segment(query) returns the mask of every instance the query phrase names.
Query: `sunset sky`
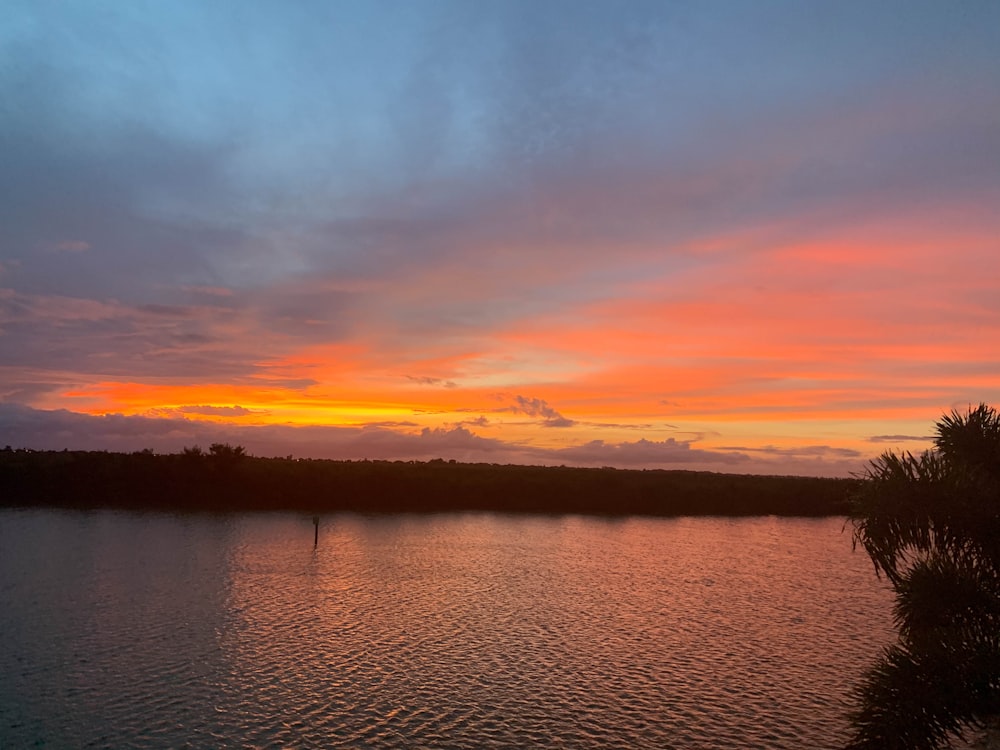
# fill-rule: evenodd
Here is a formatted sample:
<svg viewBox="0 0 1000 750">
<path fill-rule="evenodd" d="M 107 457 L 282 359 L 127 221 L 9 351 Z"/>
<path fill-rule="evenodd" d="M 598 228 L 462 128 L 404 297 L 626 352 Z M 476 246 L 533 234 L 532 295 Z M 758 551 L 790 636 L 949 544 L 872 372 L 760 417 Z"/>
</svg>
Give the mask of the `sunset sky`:
<svg viewBox="0 0 1000 750">
<path fill-rule="evenodd" d="M 1000 405 L 1000 1 L 786 2 L 560 1 L 186 2 L 6 0 L 0 36 L 0 447 L 177 451 L 186 445 L 234 442 L 258 455 L 612 466 L 845 476 L 885 450 L 923 451 L 942 412 L 984 402 Z"/>
</svg>

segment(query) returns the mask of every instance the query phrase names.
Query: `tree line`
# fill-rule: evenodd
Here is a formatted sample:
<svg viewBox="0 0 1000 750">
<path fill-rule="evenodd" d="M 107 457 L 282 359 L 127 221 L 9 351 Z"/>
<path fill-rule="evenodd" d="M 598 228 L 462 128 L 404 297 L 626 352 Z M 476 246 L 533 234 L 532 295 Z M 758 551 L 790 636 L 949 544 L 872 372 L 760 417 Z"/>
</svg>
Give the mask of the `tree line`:
<svg viewBox="0 0 1000 750">
<path fill-rule="evenodd" d="M 252 457 L 242 447 L 215 443 L 206 452 L 194 446 L 176 454 L 155 454 L 149 450 L 133 452 L 2 450 L 0 456 L 0 504 L 11 506 L 103 507 L 191 511 L 300 510 L 311 512 L 421 512 L 476 511 L 670 516 L 679 515 L 759 515 L 814 516 L 847 515 L 850 480 L 808 477 L 739 475 L 675 470 L 632 470 L 463 463 L 438 459 L 425 462 L 401 461 L 347 461 Z"/>
</svg>

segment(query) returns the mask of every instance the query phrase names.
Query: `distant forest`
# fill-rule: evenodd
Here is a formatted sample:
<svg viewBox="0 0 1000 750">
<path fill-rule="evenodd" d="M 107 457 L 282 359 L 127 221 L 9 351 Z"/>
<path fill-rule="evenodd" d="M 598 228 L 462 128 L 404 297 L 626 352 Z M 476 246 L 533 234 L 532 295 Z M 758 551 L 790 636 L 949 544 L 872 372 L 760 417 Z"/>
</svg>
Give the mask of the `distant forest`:
<svg viewBox="0 0 1000 750">
<path fill-rule="evenodd" d="M 314 513 L 344 511 L 367 513 L 476 511 L 523 513 L 669 516 L 686 515 L 762 515 L 811 516 L 846 515 L 853 480 L 802 477 L 740 475 L 674 470 L 636 470 L 457 463 L 453 461 L 349 461 L 251 457 L 239 446 L 216 444 L 207 451 L 187 447 L 182 453 L 159 455 L 150 451 L 130 452 L 0 450 L 0 505 L 10 507 L 110 508 L 188 511 L 255 511 L 294 510 Z"/>
</svg>

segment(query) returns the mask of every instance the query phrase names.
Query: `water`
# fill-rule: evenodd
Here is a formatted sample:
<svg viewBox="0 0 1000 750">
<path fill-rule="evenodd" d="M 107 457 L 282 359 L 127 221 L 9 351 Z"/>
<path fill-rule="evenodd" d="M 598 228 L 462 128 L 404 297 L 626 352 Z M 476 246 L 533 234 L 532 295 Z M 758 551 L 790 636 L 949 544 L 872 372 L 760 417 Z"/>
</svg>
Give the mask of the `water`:
<svg viewBox="0 0 1000 750">
<path fill-rule="evenodd" d="M 850 687 L 892 634 L 889 596 L 863 553 L 853 553 L 842 519 L 607 519 L 479 515 L 325 516 L 315 551 L 311 518 L 294 515 L 223 516 L 0 510 L 0 748 L 30 747 L 683 748 L 834 748 L 846 738 L 845 704 Z"/>
</svg>

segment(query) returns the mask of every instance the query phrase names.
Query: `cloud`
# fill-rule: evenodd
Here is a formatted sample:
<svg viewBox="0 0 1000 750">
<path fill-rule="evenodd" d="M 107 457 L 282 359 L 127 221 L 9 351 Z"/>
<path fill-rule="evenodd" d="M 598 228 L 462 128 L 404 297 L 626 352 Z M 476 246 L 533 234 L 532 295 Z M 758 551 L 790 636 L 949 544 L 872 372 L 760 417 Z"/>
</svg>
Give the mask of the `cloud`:
<svg viewBox="0 0 1000 750">
<path fill-rule="evenodd" d="M 68 240 L 60 242 L 55 245 L 56 250 L 68 252 L 83 252 L 88 250 L 92 247 L 90 243 L 82 240 Z"/>
<path fill-rule="evenodd" d="M 43 400 L 47 395 L 56 394 L 70 386 L 76 384 L 75 377 L 63 375 L 63 380 L 47 381 L 43 379 L 31 379 L 34 373 L 16 368 L 0 368 L 0 403 L 6 402 L 26 405 L 39 400 Z"/>
<path fill-rule="evenodd" d="M 111 450 L 127 452 L 147 448 L 160 452 L 177 452 L 185 446 L 226 442 L 244 445 L 254 455 L 295 455 L 299 457 L 353 459 L 401 459 L 424 460 L 437 457 L 447 457 L 468 461 L 524 459 L 524 451 L 495 439 L 479 437 L 464 427 L 425 429 L 415 433 L 398 429 L 415 427 L 411 422 L 382 422 L 350 427 L 328 426 L 255 425 L 243 427 L 232 424 L 187 419 L 182 417 L 104 415 L 90 416 L 63 410 L 37 410 L 10 403 L 0 403 L 0 445 L 50 450 Z"/>
<path fill-rule="evenodd" d="M 711 451 L 692 448 L 691 443 L 668 438 L 662 441 L 654 441 L 643 439 L 632 442 L 610 443 L 600 440 L 591 441 L 579 446 L 558 449 L 555 453 L 569 461 L 593 465 L 597 464 L 630 467 L 642 466 L 713 465 L 734 465 L 747 463 L 747 455 L 727 450 L 723 452 Z"/>
<path fill-rule="evenodd" d="M 551 465 L 612 466 L 623 468 L 675 468 L 769 474 L 811 474 L 846 477 L 859 468 L 859 461 L 829 461 L 829 456 L 844 458 L 845 452 L 825 451 L 815 447 L 800 451 L 707 450 L 676 439 L 615 442 L 596 440 L 561 448 L 544 449 L 480 436 L 463 425 L 413 431 L 413 422 L 381 422 L 345 427 L 340 426 L 246 425 L 172 417 L 107 415 L 93 416 L 62 410 L 38 410 L 12 403 L 0 403 L 0 445 L 41 450 L 109 450 L 127 452 L 148 448 L 160 453 L 179 452 L 181 447 L 226 442 L 245 446 L 252 455 L 293 455 L 304 458 L 412 460 L 447 458 L 467 462 L 513 463 Z M 754 452 L 767 454 L 763 460 L 752 457 Z"/>
<path fill-rule="evenodd" d="M 74 372 L 83 377 L 162 378 L 203 379 L 236 381 L 256 376 L 269 369 L 261 360 L 276 359 L 310 336 L 329 341 L 333 326 L 322 325 L 317 332 L 303 332 L 304 323 L 280 316 L 281 305 L 263 305 L 260 312 L 238 300 L 230 306 L 145 303 L 131 306 L 118 300 L 59 295 L 31 294 L 10 289 L 0 291 L 0 328 L 3 332 L 8 360 L 23 368 L 34 368 L 42 381 L 52 377 L 46 373 Z M 270 327 L 257 328 L 258 316 L 272 311 L 277 316 Z"/>
<path fill-rule="evenodd" d="M 717 450 L 747 453 L 754 453 L 787 458 L 812 457 L 830 457 L 838 459 L 859 459 L 865 455 L 856 449 L 835 447 L 824 445 L 806 445 L 785 448 L 770 446 L 749 447 L 745 446 L 720 446 Z"/>
<path fill-rule="evenodd" d="M 542 399 L 525 397 L 520 395 L 514 395 L 515 405 L 499 409 L 497 410 L 524 414 L 530 416 L 543 418 L 543 426 L 550 427 L 570 427 L 576 424 L 575 420 L 567 419 Z"/>
<path fill-rule="evenodd" d="M 730 452 L 745 457 L 745 466 L 754 467 L 751 473 L 761 473 L 757 467 L 762 465 L 770 468 L 767 473 L 778 474 L 796 474 L 822 476 L 837 476 L 844 477 L 856 475 L 871 456 L 852 448 L 821 445 L 805 445 L 790 447 L 762 446 L 720 446 L 714 449 L 723 452 Z"/>
<path fill-rule="evenodd" d="M 229 298 L 234 295 L 234 291 L 230 288 L 201 285 L 195 285 L 191 286 L 180 286 L 181 291 L 189 292 L 194 295 L 202 296 L 212 298 Z"/>
<path fill-rule="evenodd" d="M 262 413 L 260 411 L 246 408 L 238 405 L 228 406 L 200 405 L 189 405 L 174 408 L 172 411 L 182 414 L 190 414 L 210 416 L 218 416 L 239 417 Z"/>
<path fill-rule="evenodd" d="M 584 9 L 511 3 L 477 13 L 451 2 L 417 13 L 399 7 L 394 13 L 413 33 L 398 37 L 393 23 L 369 24 L 365 11 L 259 9 L 235 18 L 230 10 L 164 9 L 152 25 L 123 10 L 96 18 L 83 9 L 59 14 L 22 2 L 12 13 L 30 19 L 13 51 L 20 64 L 2 67 L 13 101 L 6 119 L 12 159 L 4 162 L 18 204 L 5 219 L 4 247 L 28 248 L 40 237 L 57 244 L 86 236 L 93 250 L 69 268 L 34 257 L 23 274 L 47 292 L 138 299 L 165 277 L 186 287 L 228 284 L 263 288 L 273 282 L 319 274 L 407 281 L 452 272 L 473 245 L 498 258 L 497 270 L 531 267 L 542 273 L 478 273 L 477 284 L 497 290 L 517 283 L 521 303 L 545 304 L 549 275 L 569 280 L 605 263 L 609 244 L 625 264 L 641 244 L 658 257 L 679 240 L 743 219 L 787 215 L 787 201 L 806 195 L 815 207 L 873 184 L 884 194 L 884 173 L 856 167 L 891 159 L 907 184 L 933 184 L 943 164 L 924 162 L 937 153 L 955 175 L 988 174 L 991 167 L 961 155 L 990 153 L 990 127 L 922 150 L 923 139 L 939 140 L 937 122 L 912 135 L 905 148 L 884 148 L 897 123 L 925 122 L 913 113 L 835 116 L 841 90 L 854 108 L 885 99 L 877 84 L 909 75 L 924 20 L 907 13 L 905 35 L 881 57 L 851 56 L 851 65 L 826 66 L 810 55 L 808 68 L 830 86 L 806 86 L 780 72 L 790 69 L 785 44 L 756 46 L 778 32 L 765 14 L 738 12 L 731 23 L 721 23 L 712 10 L 665 8 L 662 3 L 629 3 L 627 10 L 598 3 Z M 827 12 L 839 42 L 817 33 L 814 20 L 785 12 L 780 26 L 831 49 L 860 44 L 852 12 Z M 343 310 L 285 300 L 288 328 L 342 317 Z M 715 48 L 753 50 L 752 63 L 721 71 Z M 491 319 L 512 309 L 490 295 L 478 307 Z M 948 55 L 942 64 L 958 67 L 965 82 L 977 68 L 960 56 Z M 91 30 L 69 51 L 60 42 L 75 27 Z M 894 29 L 886 13 L 869 13 L 866 23 Z M 418 323 L 429 311 L 396 312 L 402 323 Z M 564 28 L 564 11 L 579 17 L 572 34 Z M 435 302 L 450 309 L 461 288 Z M 392 128 L 369 127 L 392 111 Z M 357 71 L 330 81 L 318 71 Z M 363 27 L 366 46 L 360 49 L 351 34 Z M 188 39 L 187 28 L 204 29 L 206 38 Z M 475 306 L 461 304 L 460 315 L 475 314 Z M 721 124 L 706 138 L 705 121 Z M 862 101 L 852 88 L 866 80 Z M 788 110 L 809 113 L 795 121 Z"/>
<path fill-rule="evenodd" d="M 922 442 L 924 443 L 931 442 L 935 439 L 934 435 L 878 435 L 867 438 L 868 442 L 875 443 L 889 443 L 912 442 Z"/>
<path fill-rule="evenodd" d="M 575 424 L 588 427 L 613 429 L 618 430 L 637 430 L 648 431 L 656 429 L 664 429 L 677 430 L 676 425 L 665 423 L 654 424 L 652 423 L 621 423 L 605 422 L 589 421 L 587 422 L 578 422 Z"/>
<path fill-rule="evenodd" d="M 458 387 L 456 383 L 450 380 L 428 376 L 420 376 L 406 375 L 405 377 L 411 381 L 423 385 L 441 386 L 447 388 L 454 388 Z"/>
</svg>

